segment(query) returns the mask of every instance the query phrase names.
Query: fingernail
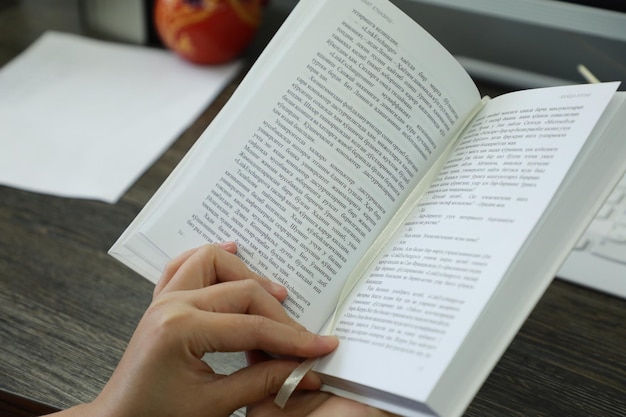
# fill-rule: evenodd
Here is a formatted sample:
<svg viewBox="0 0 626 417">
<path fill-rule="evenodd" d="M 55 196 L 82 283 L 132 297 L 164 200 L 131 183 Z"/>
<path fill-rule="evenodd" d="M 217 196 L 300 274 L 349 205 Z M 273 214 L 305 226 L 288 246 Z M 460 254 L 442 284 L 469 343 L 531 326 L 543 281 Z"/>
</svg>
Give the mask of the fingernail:
<svg viewBox="0 0 626 417">
<path fill-rule="evenodd" d="M 286 287 L 278 283 L 271 281 L 270 282 L 271 284 L 273 289 L 276 290 L 282 290 L 286 289 Z"/>
<path fill-rule="evenodd" d="M 237 244 L 234 242 L 230 241 L 228 242 L 223 242 L 218 244 L 218 246 L 227 251 L 234 253 L 237 251 Z"/>
<path fill-rule="evenodd" d="M 322 336 L 321 337 L 323 341 L 328 347 L 332 347 L 333 349 L 337 347 L 339 343 L 339 339 L 335 336 L 331 336 Z"/>
<path fill-rule="evenodd" d="M 281 298 L 287 296 L 288 291 L 287 290 L 283 285 L 276 283 L 270 281 L 271 287 L 271 292 L 276 295 L 280 296 Z"/>
<path fill-rule="evenodd" d="M 314 372 L 311 371 L 306 374 L 302 380 L 297 386 L 302 389 L 307 389 L 316 390 L 320 388 L 323 382 L 320 376 Z"/>
</svg>

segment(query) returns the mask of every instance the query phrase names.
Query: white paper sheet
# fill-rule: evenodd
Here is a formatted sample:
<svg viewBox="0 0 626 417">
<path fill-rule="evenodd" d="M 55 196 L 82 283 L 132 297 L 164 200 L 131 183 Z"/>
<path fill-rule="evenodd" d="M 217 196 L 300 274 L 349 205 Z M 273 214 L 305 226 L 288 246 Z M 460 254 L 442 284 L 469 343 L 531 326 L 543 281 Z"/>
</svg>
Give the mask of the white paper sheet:
<svg viewBox="0 0 626 417">
<path fill-rule="evenodd" d="M 93 199 L 115 203 L 126 190 L 197 117 L 241 68 L 241 61 L 222 66 L 200 67 L 186 62 L 167 51 L 150 48 L 105 42 L 58 32 L 47 32 L 18 57 L 0 69 L 0 184 L 58 196 Z"/>
</svg>

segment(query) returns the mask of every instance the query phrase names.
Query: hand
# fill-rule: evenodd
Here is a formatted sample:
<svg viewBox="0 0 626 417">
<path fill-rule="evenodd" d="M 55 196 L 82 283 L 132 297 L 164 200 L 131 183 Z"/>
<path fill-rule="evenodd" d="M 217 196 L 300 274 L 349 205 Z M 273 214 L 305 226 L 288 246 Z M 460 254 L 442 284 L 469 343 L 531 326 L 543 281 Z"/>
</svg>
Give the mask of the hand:
<svg viewBox="0 0 626 417">
<path fill-rule="evenodd" d="M 167 267 L 155 289 L 153 301 L 142 318 L 115 372 L 99 396 L 91 403 L 59 413 L 59 416 L 155 417 L 176 415 L 188 417 L 208 417 L 227 416 L 240 407 L 264 400 L 278 391 L 282 383 L 297 365 L 295 361 L 273 360 L 255 363 L 228 376 L 216 374 L 202 359 L 205 353 L 260 350 L 288 357 L 314 357 L 328 353 L 337 347 L 337 338 L 313 335 L 288 317 L 280 303 L 287 295 L 286 289 L 252 272 L 233 254 L 236 250 L 234 243 L 221 246 L 209 245 L 187 252 L 171 262 Z M 318 389 L 321 380 L 310 372 L 300 384 L 299 389 Z"/>
</svg>

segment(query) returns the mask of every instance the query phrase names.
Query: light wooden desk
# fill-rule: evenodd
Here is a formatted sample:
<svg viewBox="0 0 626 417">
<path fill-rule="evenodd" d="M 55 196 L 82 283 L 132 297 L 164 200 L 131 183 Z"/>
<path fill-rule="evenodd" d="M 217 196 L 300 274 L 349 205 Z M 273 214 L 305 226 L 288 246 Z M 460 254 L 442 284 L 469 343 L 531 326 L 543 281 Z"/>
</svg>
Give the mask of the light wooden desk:
<svg viewBox="0 0 626 417">
<path fill-rule="evenodd" d="M 106 252 L 232 93 L 235 81 L 133 187 L 114 205 L 90 201 L 56 198 L 0 186 L 0 415 L 28 415 L 66 407 L 93 399 L 112 373 L 143 311 L 151 299 L 152 285 L 108 256 Z M 555 280 L 467 410 L 466 416 L 626 416 L 626 301 Z M 74 0 L 26 1 L 0 5 L 0 65 L 4 64 L 28 45 L 46 28 L 80 32 Z"/>
</svg>

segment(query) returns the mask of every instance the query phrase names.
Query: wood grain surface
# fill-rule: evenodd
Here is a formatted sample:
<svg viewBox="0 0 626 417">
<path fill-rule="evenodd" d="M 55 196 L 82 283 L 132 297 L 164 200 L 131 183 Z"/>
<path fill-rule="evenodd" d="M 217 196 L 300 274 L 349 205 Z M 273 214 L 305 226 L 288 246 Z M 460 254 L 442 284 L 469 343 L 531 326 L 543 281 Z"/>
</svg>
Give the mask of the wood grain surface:
<svg viewBox="0 0 626 417">
<path fill-rule="evenodd" d="M 235 81 L 115 205 L 92 201 L 60 198 L 0 186 L 0 393 L 0 410 L 8 410 L 13 399 L 18 398 L 22 410 L 28 410 L 23 401 L 44 404 L 44 409 L 33 406 L 31 413 L 44 412 L 48 409 L 65 408 L 94 398 L 110 376 L 151 297 L 152 285 L 107 255 L 107 251 L 234 91 Z M 626 416 L 626 301 L 557 280 L 549 288 L 466 412 L 468 416 Z M 45 28 L 80 32 L 75 0 L 26 1 L 0 4 L 0 66 L 29 45 Z M 502 88 L 484 86 L 484 92 L 494 96 Z"/>
</svg>

